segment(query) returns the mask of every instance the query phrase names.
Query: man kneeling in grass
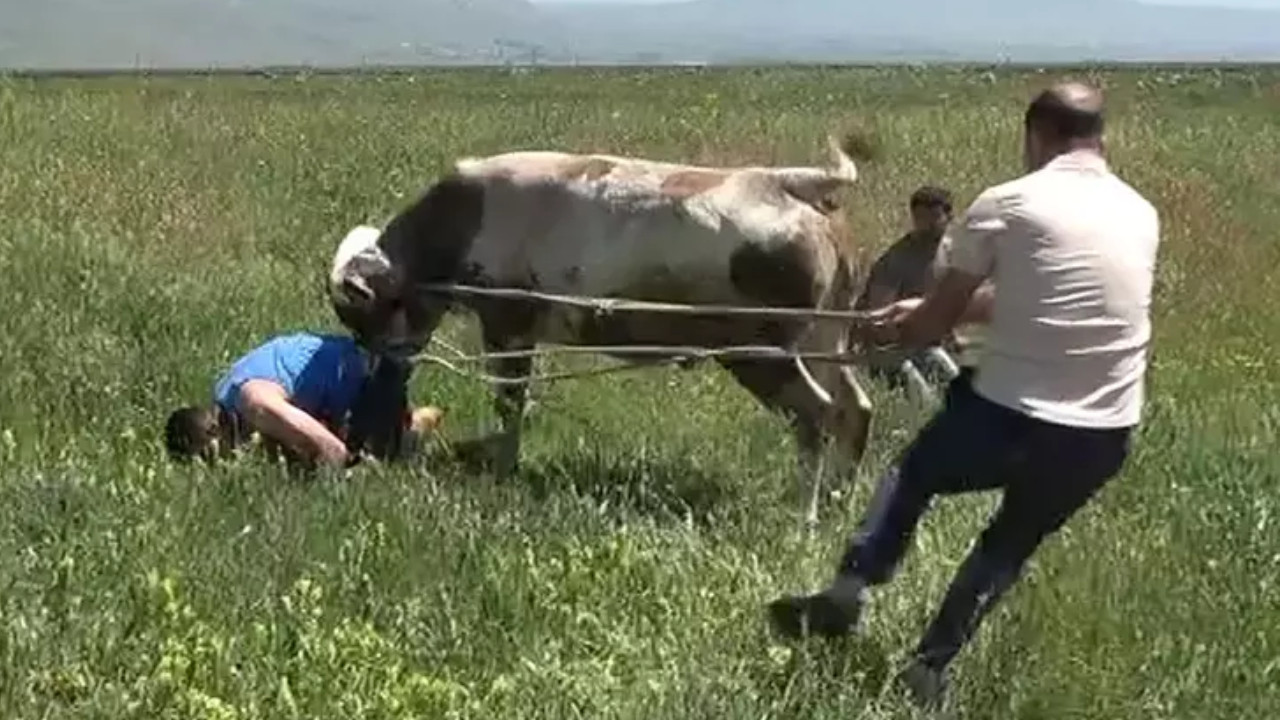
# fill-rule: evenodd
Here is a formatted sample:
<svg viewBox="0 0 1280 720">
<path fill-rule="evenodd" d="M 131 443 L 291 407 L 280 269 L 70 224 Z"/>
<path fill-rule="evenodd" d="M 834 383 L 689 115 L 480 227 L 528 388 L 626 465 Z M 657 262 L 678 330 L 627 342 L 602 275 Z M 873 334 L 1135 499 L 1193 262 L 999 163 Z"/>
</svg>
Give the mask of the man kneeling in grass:
<svg viewBox="0 0 1280 720">
<path fill-rule="evenodd" d="M 373 360 L 355 340 L 345 336 L 300 332 L 275 337 L 239 358 L 215 385 L 212 405 L 180 407 L 169 415 L 165 430 L 165 445 L 171 458 L 215 460 L 248 443 L 256 433 L 273 454 L 283 450 L 288 460 L 342 467 L 354 465 L 367 442 L 379 456 L 391 456 L 411 446 L 436 427 L 444 413 L 436 407 L 422 407 L 410 413 L 405 395 L 406 366 L 384 359 Z"/>
<path fill-rule="evenodd" d="M 913 229 L 896 241 L 879 256 L 870 268 L 863 291 L 854 303 L 854 310 L 869 310 L 887 307 L 908 297 L 924 297 L 946 270 L 951 244 L 948 228 L 952 220 L 952 198 L 950 190 L 926 184 L 913 192 L 908 203 Z M 888 380 L 893 388 L 902 387 L 919 404 L 933 403 L 935 396 L 930 386 L 931 381 L 950 382 L 960 371 L 950 352 L 961 348 L 963 339 L 954 333 L 940 341 L 908 353 L 881 350 L 873 353 L 870 376 Z"/>
</svg>

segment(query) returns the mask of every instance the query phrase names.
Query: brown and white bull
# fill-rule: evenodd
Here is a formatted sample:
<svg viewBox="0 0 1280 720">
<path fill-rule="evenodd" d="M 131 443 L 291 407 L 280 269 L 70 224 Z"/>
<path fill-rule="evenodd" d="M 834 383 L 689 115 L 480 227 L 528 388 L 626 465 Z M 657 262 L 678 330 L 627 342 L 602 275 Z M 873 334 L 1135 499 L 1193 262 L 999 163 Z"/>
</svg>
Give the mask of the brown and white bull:
<svg viewBox="0 0 1280 720">
<path fill-rule="evenodd" d="M 364 343 L 378 352 L 396 354 L 421 349 L 450 308 L 469 310 L 478 317 L 487 352 L 529 349 L 540 343 L 607 345 L 768 345 L 803 351 L 842 352 L 849 347 L 849 327 L 840 322 L 772 317 L 709 317 L 627 312 L 602 315 L 581 308 L 481 297 L 448 298 L 420 291 L 422 285 L 440 283 L 523 289 L 566 295 L 624 298 L 701 305 L 763 306 L 847 310 L 854 302 L 853 244 L 833 195 L 857 181 L 855 160 L 832 139 L 832 167 L 703 167 L 608 155 L 527 151 L 464 159 L 380 231 L 367 225 L 351 230 L 336 253 L 330 278 L 331 299 L 338 316 Z M 828 442 L 837 448 L 840 470 L 848 471 L 861 459 L 867 443 L 872 404 L 849 366 L 776 359 L 717 359 L 764 407 L 789 414 L 799 450 L 800 482 L 809 486 L 804 519 L 815 523 Z M 502 385 L 494 392 L 500 427 L 494 470 L 504 476 L 516 470 L 526 393 L 524 385 Z M 496 359 L 490 372 L 503 377 L 523 377 L 532 370 L 529 358 Z"/>
</svg>

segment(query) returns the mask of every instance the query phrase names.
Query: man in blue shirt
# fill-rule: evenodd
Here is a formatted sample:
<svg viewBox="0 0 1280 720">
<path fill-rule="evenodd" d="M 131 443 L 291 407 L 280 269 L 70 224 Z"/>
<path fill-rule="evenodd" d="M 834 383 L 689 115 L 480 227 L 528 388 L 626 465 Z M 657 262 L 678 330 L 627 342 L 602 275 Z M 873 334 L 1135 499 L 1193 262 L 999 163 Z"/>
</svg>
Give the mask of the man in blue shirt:
<svg viewBox="0 0 1280 720">
<path fill-rule="evenodd" d="M 305 461 L 348 467 L 366 436 L 372 436 L 394 422 L 393 432 L 407 429 L 419 433 L 437 424 L 442 413 L 436 408 L 422 408 L 410 416 L 403 394 L 404 368 L 384 362 L 375 370 L 367 353 L 352 337 L 302 332 L 277 336 L 241 357 L 216 383 L 212 406 L 183 406 L 169 415 L 165 431 L 165 445 L 171 457 L 217 459 L 248 440 L 255 431 L 268 442 Z M 351 426 L 361 437 L 349 446 L 346 429 Z"/>
</svg>

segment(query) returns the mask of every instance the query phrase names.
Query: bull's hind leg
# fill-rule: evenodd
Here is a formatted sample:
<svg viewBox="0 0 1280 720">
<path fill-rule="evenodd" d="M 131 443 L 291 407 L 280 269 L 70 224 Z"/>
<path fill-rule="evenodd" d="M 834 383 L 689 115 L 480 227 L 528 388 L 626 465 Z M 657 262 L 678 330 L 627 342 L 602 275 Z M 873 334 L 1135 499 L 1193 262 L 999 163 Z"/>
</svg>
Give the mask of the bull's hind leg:
<svg viewBox="0 0 1280 720">
<path fill-rule="evenodd" d="M 801 375 L 810 383 L 818 385 L 829 400 L 818 410 L 819 436 L 810 443 L 820 454 L 821 472 L 812 474 L 807 498 L 808 508 L 806 517 L 810 523 L 816 523 L 817 511 L 825 478 L 833 478 L 838 484 L 850 481 L 867 448 L 872 416 L 872 406 L 870 398 L 851 367 L 831 363 L 813 364 L 797 361 Z M 834 450 L 834 462 L 826 462 Z"/>
<path fill-rule="evenodd" d="M 817 510 L 825 467 L 825 454 L 824 418 L 832 407 L 832 398 L 815 380 L 800 360 L 725 360 L 720 363 L 734 375 L 735 379 L 767 408 L 787 415 L 791 423 L 798 450 L 797 475 L 798 494 L 801 499 L 801 517 L 811 532 L 817 523 Z"/>
<path fill-rule="evenodd" d="M 864 456 L 868 445 L 873 408 L 869 395 L 858 379 L 852 366 L 828 362 L 796 360 L 798 371 L 809 383 L 817 385 L 828 401 L 816 415 L 822 437 L 820 448 L 824 455 L 834 454 L 834 462 L 825 465 L 826 476 L 835 478 L 840 483 L 848 482 Z M 848 343 L 838 335 L 843 329 L 834 323 L 825 323 L 812 328 L 796 349 L 803 352 L 846 352 Z M 815 482 L 811 489 L 810 502 L 815 508 L 822 488 Z"/>
<path fill-rule="evenodd" d="M 842 478 L 850 476 L 860 463 L 868 446 L 873 409 L 869 394 L 858 380 L 853 367 L 831 364 L 813 373 L 832 396 L 832 404 L 824 419 L 824 432 L 834 439 L 835 458 L 834 473 Z"/>
<path fill-rule="evenodd" d="M 494 388 L 494 408 L 500 422 L 492 457 L 493 471 L 498 478 L 513 476 L 518 468 L 524 412 L 527 399 L 527 382 L 498 384 Z M 516 304 L 495 303 L 483 307 L 479 312 L 485 350 L 490 353 L 519 351 L 532 349 L 535 343 L 528 337 L 534 320 L 529 310 Z M 525 378 L 531 374 L 533 364 L 531 356 L 491 359 L 488 370 L 496 377 L 511 380 Z"/>
<path fill-rule="evenodd" d="M 860 460 L 866 447 L 871 413 L 870 400 L 849 368 L 828 364 L 810 364 L 798 358 L 786 361 L 725 363 L 738 380 L 767 406 L 787 411 L 791 415 L 800 453 L 800 480 L 805 504 L 804 517 L 811 528 L 815 525 L 829 441 L 833 439 L 840 452 L 841 467 L 850 467 Z M 730 262 L 730 279 L 740 294 L 763 306 L 805 308 L 843 308 L 852 302 L 854 288 L 848 265 L 831 255 L 828 248 L 815 243 L 793 242 L 767 247 L 747 244 L 734 253 Z M 841 350 L 847 347 L 846 328 L 831 322 L 810 323 L 796 321 L 763 323 L 752 334 L 758 341 L 779 347 L 815 351 Z M 819 279 L 830 270 L 837 272 L 829 288 Z"/>
<path fill-rule="evenodd" d="M 527 383 L 503 383 L 494 385 L 494 408 L 499 424 L 492 455 L 492 468 L 495 475 L 501 479 L 514 475 L 518 467 L 524 410 L 527 397 Z M 489 372 L 495 377 L 512 380 L 528 377 L 532 369 L 532 358 L 527 357 L 493 359 L 489 363 Z M 528 346 L 497 341 L 486 336 L 484 345 L 487 352 L 503 352 L 525 350 Z"/>
</svg>

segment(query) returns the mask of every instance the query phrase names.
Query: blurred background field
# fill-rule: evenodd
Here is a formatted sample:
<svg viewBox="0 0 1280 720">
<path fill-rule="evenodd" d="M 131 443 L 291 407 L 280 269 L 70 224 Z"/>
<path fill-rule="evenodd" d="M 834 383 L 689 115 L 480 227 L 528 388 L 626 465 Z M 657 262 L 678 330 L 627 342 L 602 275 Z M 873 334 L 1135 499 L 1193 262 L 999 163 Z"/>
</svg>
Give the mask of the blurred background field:
<svg viewBox="0 0 1280 720">
<path fill-rule="evenodd" d="M 846 209 L 869 259 L 905 229 L 907 195 L 923 182 L 948 185 L 963 208 L 981 188 L 1020 172 L 1020 110 L 1034 88 L 1074 71 L 798 68 L 717 70 L 467 70 L 348 76 L 0 78 L 0 492 L 0 716 L 8 718 L 464 717 L 468 718 L 913 717 L 903 701 L 882 689 L 884 674 L 910 647 L 996 498 L 972 497 L 937 504 L 897 582 L 876 597 L 866 639 L 846 647 L 786 647 L 769 638 L 761 610 L 767 599 L 825 582 L 877 474 L 924 417 L 877 384 L 875 443 L 859 484 L 826 504 L 816 545 L 797 535 L 790 494 L 794 452 L 785 426 L 714 369 L 655 370 L 537 388 L 520 480 L 503 486 L 440 463 L 358 472 L 351 482 L 298 483 L 259 459 L 212 470 L 170 467 L 159 450 L 158 427 L 172 405 L 208 398 L 215 376 L 235 357 L 275 332 L 337 328 L 321 289 L 335 243 L 356 222 L 383 223 L 458 156 L 522 148 L 595 150 L 705 163 L 821 162 L 826 132 L 855 124 L 877 133 L 884 157 L 867 165 Z M 1272 719 L 1280 710 L 1280 453 L 1280 365 L 1272 357 L 1279 335 L 1280 69 L 1133 69 L 1078 72 L 1104 83 L 1110 102 L 1109 148 L 1114 168 L 1159 206 L 1164 226 L 1147 419 L 1129 470 L 1037 557 L 1033 569 L 958 664 L 956 698 L 966 717 Z M 426 366 L 414 380 L 413 399 L 447 408 L 446 432 L 463 437 L 491 420 L 488 388 Z M 443 336 L 476 348 L 470 323 L 450 320 Z"/>
</svg>

